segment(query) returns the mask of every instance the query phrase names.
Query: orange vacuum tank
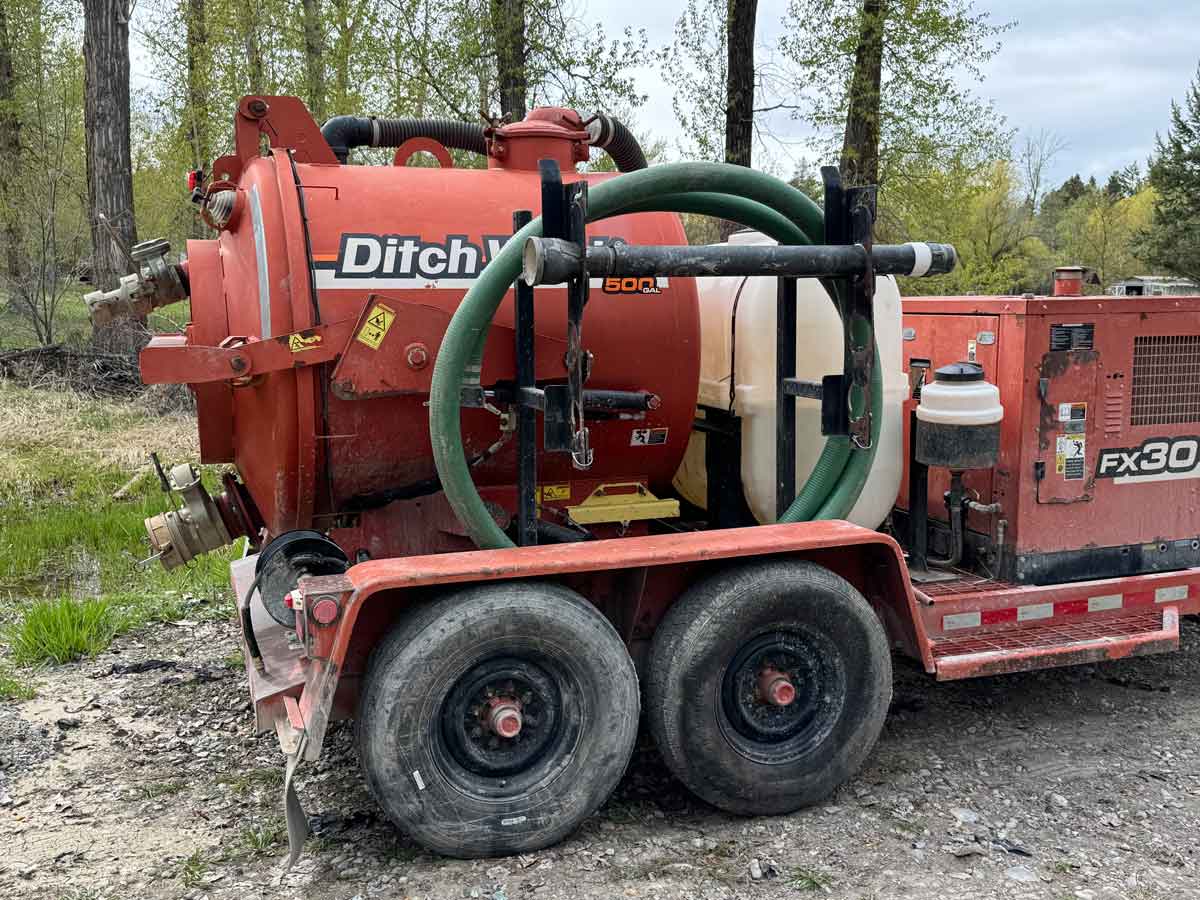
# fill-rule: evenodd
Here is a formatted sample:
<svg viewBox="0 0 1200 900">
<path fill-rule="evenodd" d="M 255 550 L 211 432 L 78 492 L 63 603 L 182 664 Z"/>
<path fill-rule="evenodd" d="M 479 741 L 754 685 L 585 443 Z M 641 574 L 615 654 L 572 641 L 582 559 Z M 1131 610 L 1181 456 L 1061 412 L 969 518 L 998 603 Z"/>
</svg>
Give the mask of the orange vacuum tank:
<svg viewBox="0 0 1200 900">
<path fill-rule="evenodd" d="M 556 159 L 567 181 L 588 154 L 589 133 L 574 110 L 538 109 L 522 123 L 487 129 L 488 169 L 454 168 L 442 145 L 420 137 L 399 148 L 393 165 L 340 165 L 306 109 L 292 97 L 246 98 L 236 118 L 237 154 L 218 160 L 201 209 L 221 230 L 214 240 L 189 240 L 186 267 L 192 314 L 185 335 L 158 336 L 142 354 L 144 380 L 193 384 L 204 463 L 234 462 L 243 481 L 241 516 L 273 536 L 295 529 L 327 530 L 349 554 L 398 555 L 470 546 L 437 495 L 426 404 L 434 360 L 450 317 L 483 267 L 513 231 L 513 211 L 540 209 L 539 159 Z M 538 475 L 544 503 L 579 504 L 601 485 L 624 484 L 667 490 L 688 442 L 700 373 L 697 292 L 692 279 L 659 279 L 657 284 L 592 283 L 582 345 L 592 356 L 587 388 L 654 394 L 646 411 L 588 414 L 595 463 L 586 472 L 573 469 L 569 453 L 539 453 Z M 477 462 L 473 476 L 501 522 L 516 510 L 516 445 L 509 420 L 499 409 L 473 408 L 462 412 L 465 450 Z M 566 381 L 566 290 L 551 286 L 536 290 L 536 374 L 539 384 Z M 625 241 L 639 245 L 687 243 L 678 215 L 643 213 L 609 219 L 588 229 L 593 241 Z M 488 336 L 480 382 L 486 390 L 515 377 L 513 296 L 510 292 Z M 428 150 L 441 160 L 439 168 L 403 165 L 411 152 Z"/>
</svg>

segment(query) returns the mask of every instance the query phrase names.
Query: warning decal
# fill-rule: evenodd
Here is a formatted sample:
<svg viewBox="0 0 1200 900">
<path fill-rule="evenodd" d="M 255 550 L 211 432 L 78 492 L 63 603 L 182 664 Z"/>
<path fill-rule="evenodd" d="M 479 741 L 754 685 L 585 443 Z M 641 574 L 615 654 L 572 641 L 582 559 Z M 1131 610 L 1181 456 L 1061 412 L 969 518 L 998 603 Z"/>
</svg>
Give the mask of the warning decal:
<svg viewBox="0 0 1200 900">
<path fill-rule="evenodd" d="M 570 500 L 570 483 L 564 483 L 562 484 L 550 484 L 542 486 L 538 488 L 538 499 L 545 501 L 555 501 Z"/>
<path fill-rule="evenodd" d="M 301 332 L 288 335 L 288 346 L 291 352 L 296 353 L 315 348 L 319 346 L 323 337 L 319 334 L 313 334 L 306 336 Z"/>
<path fill-rule="evenodd" d="M 396 317 L 395 311 L 382 303 L 377 303 L 371 310 L 366 320 L 357 333 L 356 340 L 374 350 L 378 350 L 383 340 L 394 321 Z"/>
<path fill-rule="evenodd" d="M 630 446 L 658 446 L 667 444 L 668 428 L 664 428 L 636 429 L 632 429 Z"/>
<path fill-rule="evenodd" d="M 1057 436 L 1056 447 L 1056 472 L 1066 480 L 1082 480 L 1085 476 L 1085 462 L 1086 440 L 1083 435 L 1075 434 L 1066 434 Z"/>
<path fill-rule="evenodd" d="M 1083 402 L 1075 403 L 1062 403 L 1058 404 L 1058 417 L 1060 422 L 1081 421 L 1086 420 L 1087 412 L 1087 403 Z"/>
</svg>

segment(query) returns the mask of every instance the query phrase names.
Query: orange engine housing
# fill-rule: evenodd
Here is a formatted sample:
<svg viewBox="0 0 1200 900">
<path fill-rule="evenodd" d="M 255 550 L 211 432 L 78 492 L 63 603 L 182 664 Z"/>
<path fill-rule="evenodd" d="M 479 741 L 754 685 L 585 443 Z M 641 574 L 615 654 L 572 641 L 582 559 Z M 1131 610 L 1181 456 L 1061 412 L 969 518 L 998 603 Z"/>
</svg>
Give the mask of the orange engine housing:
<svg viewBox="0 0 1200 900">
<path fill-rule="evenodd" d="M 338 164 L 308 111 L 293 97 L 244 99 L 235 120 L 237 153 L 217 161 L 209 191 L 234 191 L 233 212 L 215 240 L 189 240 L 186 265 L 191 297 L 191 320 L 184 335 L 157 337 L 142 357 L 144 380 L 191 383 L 197 398 L 202 462 L 235 462 L 269 537 L 297 528 L 328 529 L 350 554 L 397 555 L 467 546 L 438 495 L 364 507 L 361 499 L 426 483 L 435 477 L 426 404 L 434 360 L 447 323 L 477 274 L 513 231 L 513 211 L 540 209 L 539 158 L 557 159 L 565 180 L 611 177 L 574 172 L 588 145 L 577 113 L 567 110 L 537 110 L 524 122 L 489 131 L 488 169 Z M 596 462 L 588 472 L 573 471 L 568 454 L 539 454 L 539 483 L 555 483 L 544 503 L 577 504 L 600 483 L 635 482 L 666 488 L 679 464 L 690 432 L 699 375 L 699 328 L 696 287 L 691 279 L 662 280 L 659 293 L 607 293 L 594 285 L 583 326 L 583 347 L 594 356 L 588 388 L 649 391 L 661 397 L 661 405 L 631 422 L 629 415 L 588 420 Z M 550 287 L 536 290 L 536 370 L 539 383 L 565 381 L 566 290 Z M 683 226 L 675 214 L 645 213 L 616 217 L 590 226 L 591 240 L 621 240 L 641 244 L 685 244 Z M 500 519 L 516 510 L 516 440 L 474 469 L 476 482 Z M 512 292 L 494 318 L 480 378 L 484 387 L 515 378 Z M 463 410 L 464 445 L 469 458 L 483 452 L 500 437 L 499 418 L 485 409 Z M 284 364 L 213 377 L 213 360 L 234 348 L 253 360 L 270 348 Z M 633 441 L 633 429 L 655 429 L 660 442 Z"/>
</svg>

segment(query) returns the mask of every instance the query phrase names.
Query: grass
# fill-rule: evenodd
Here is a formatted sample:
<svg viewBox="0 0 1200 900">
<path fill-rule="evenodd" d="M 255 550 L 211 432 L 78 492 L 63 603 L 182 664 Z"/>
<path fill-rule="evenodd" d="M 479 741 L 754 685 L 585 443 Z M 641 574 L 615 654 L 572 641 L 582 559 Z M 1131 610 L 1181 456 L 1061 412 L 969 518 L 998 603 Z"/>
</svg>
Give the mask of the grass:
<svg viewBox="0 0 1200 900">
<path fill-rule="evenodd" d="M 31 682 L 13 673 L 5 666 L 0 666 L 0 700 L 25 700 L 30 699 L 36 694 Z"/>
<path fill-rule="evenodd" d="M 209 862 L 204 856 L 202 850 L 197 850 L 181 862 L 179 877 L 184 887 L 189 888 L 196 887 L 201 883 L 209 868 Z"/>
<path fill-rule="evenodd" d="M 154 563 L 142 564 L 149 552 L 142 520 L 171 507 L 146 459 L 151 450 L 158 449 L 165 464 L 196 458 L 195 420 L 185 415 L 157 415 L 135 401 L 96 399 L 69 392 L 21 388 L 0 379 L 0 630 L 16 663 L 61 662 L 101 652 L 114 635 L 155 622 L 228 616 L 228 564 L 240 553 L 240 544 L 206 555 L 171 573 Z M 210 490 L 214 488 L 220 469 L 207 468 L 204 475 Z"/>
<path fill-rule="evenodd" d="M 828 891 L 832 880 L 822 873 L 814 870 L 800 868 L 794 871 L 791 876 L 790 883 L 794 889 L 802 891 Z"/>
<path fill-rule="evenodd" d="M 277 820 L 266 823 L 252 824 L 244 827 L 241 832 L 241 842 L 244 848 L 252 855 L 258 856 L 270 853 L 286 839 L 286 830 L 283 824 Z"/>
<path fill-rule="evenodd" d="M 37 600 L 27 607 L 22 618 L 6 634 L 13 660 L 19 665 L 33 666 L 46 662 L 61 664 L 85 657 L 92 657 L 106 649 L 118 629 L 118 619 L 109 600 L 95 598 L 76 600 L 66 596 L 53 600 Z"/>
<path fill-rule="evenodd" d="M 282 767 L 266 767 L 238 772 L 234 775 L 221 779 L 223 784 L 227 784 L 235 795 L 244 795 L 257 789 L 272 790 L 278 790 L 282 788 L 284 779 L 284 773 Z"/>
<path fill-rule="evenodd" d="M 138 790 L 141 797 L 147 800 L 152 800 L 180 793 L 186 788 L 186 782 L 175 780 L 167 780 L 169 781 L 148 782 L 141 785 Z"/>
</svg>

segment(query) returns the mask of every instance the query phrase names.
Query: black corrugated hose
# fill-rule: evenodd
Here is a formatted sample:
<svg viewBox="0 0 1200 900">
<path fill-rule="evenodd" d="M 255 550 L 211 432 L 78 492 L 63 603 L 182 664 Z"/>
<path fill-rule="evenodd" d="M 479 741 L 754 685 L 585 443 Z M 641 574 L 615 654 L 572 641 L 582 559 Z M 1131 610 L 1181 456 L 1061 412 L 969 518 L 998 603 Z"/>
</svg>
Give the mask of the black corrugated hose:
<svg viewBox="0 0 1200 900">
<path fill-rule="evenodd" d="M 445 118 L 385 118 L 343 115 L 334 117 L 325 122 L 320 131 L 341 164 L 347 163 L 350 150 L 361 146 L 394 148 L 415 137 L 432 138 L 447 147 L 486 155 L 487 149 L 483 126 Z M 591 144 L 607 151 L 621 173 L 646 168 L 647 160 L 636 139 L 628 129 L 615 118 L 599 113 L 589 120 L 587 129 L 591 137 Z"/>
<path fill-rule="evenodd" d="M 636 138 L 619 120 L 602 113 L 596 113 L 589 122 L 587 128 L 591 137 L 591 145 L 605 150 L 613 160 L 619 172 L 629 172 L 646 168 L 648 164 L 645 155 Z"/>
<path fill-rule="evenodd" d="M 346 164 L 350 149 L 363 146 L 376 147 L 397 147 L 413 137 L 429 137 L 449 148 L 471 151 L 483 155 L 487 154 L 483 126 L 446 118 L 383 118 L 359 116 L 336 116 L 325 122 L 320 131 L 341 163 Z"/>
</svg>

